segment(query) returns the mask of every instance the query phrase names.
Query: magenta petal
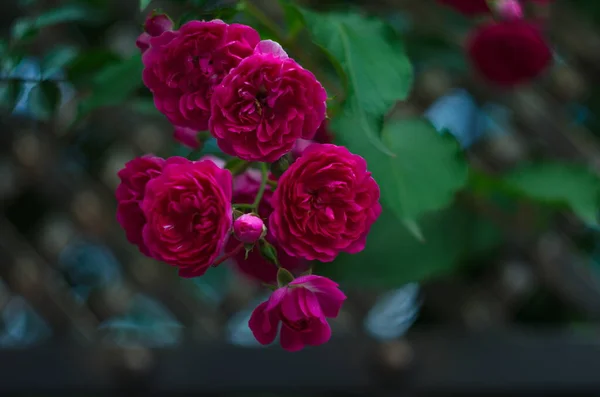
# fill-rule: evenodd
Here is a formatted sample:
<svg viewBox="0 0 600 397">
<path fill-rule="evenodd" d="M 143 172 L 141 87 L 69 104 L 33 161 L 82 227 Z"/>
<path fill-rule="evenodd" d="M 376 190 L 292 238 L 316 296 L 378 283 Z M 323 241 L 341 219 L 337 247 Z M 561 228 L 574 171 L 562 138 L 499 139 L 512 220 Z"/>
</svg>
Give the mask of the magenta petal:
<svg viewBox="0 0 600 397">
<path fill-rule="evenodd" d="M 254 310 L 249 321 L 248 325 L 257 341 L 263 345 L 267 345 L 273 342 L 277 334 L 278 319 L 277 319 L 276 315 L 269 311 L 266 311 L 267 306 L 267 302 L 263 302 L 258 306 Z"/>
<path fill-rule="evenodd" d="M 284 325 L 281 330 L 280 341 L 282 348 L 288 351 L 293 352 L 301 350 L 304 346 L 302 334 Z"/>
<path fill-rule="evenodd" d="M 280 44 L 272 40 L 261 40 L 257 45 L 255 49 L 255 53 L 266 54 L 271 54 L 279 57 L 283 59 L 289 58 L 287 54 Z"/>
<path fill-rule="evenodd" d="M 310 332 L 303 334 L 303 340 L 305 344 L 312 346 L 317 346 L 325 343 L 330 340 L 331 334 L 331 328 L 327 322 L 319 322 L 314 324 L 311 328 Z"/>
<path fill-rule="evenodd" d="M 292 321 L 298 321 L 305 318 L 299 305 L 299 301 L 301 298 L 300 294 L 301 289 L 288 289 L 285 299 L 282 300 L 281 305 L 281 312 L 284 317 Z"/>
</svg>

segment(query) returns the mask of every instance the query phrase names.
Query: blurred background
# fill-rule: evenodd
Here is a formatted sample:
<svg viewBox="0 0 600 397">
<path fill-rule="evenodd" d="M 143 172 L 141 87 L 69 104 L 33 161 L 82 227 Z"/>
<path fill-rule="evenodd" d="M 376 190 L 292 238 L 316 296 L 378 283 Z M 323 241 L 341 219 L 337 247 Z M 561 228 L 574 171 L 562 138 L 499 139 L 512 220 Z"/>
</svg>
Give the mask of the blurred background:
<svg viewBox="0 0 600 397">
<path fill-rule="evenodd" d="M 154 109 L 150 93 L 143 87 L 136 39 L 145 17 L 138 0 L 3 0 L 0 4 L 1 113 L 0 132 L 0 394 L 53 395 L 76 393 L 83 395 L 210 393 L 214 395 L 320 395 L 365 393 L 371 395 L 600 395 L 600 229 L 579 222 L 567 211 L 558 213 L 540 229 L 529 202 L 508 203 L 509 218 L 468 197 L 457 197 L 479 217 L 486 215 L 503 232 L 482 250 L 474 249 L 457 255 L 457 267 L 397 288 L 345 288 L 349 298 L 338 318 L 332 321 L 333 337 L 329 344 L 294 354 L 258 345 L 247 327 L 248 315 L 269 292 L 225 264 L 196 279 L 179 279 L 172 268 L 144 257 L 128 241 L 115 219 L 117 172 L 131 158 L 147 153 L 166 156 L 191 152 L 172 139 L 172 126 Z M 471 72 L 462 47 L 469 21 L 430 0 L 305 1 L 299 3 L 317 9 L 355 7 L 385 20 L 402 36 L 416 75 L 410 98 L 393 111 L 402 115 L 423 115 L 439 128 L 445 128 L 458 139 L 473 165 L 500 172 L 528 159 L 543 156 L 586 164 L 597 174 L 600 170 L 600 28 L 599 0 L 560 0 L 545 8 L 549 39 L 557 57 L 554 66 L 533 84 L 509 90 L 497 90 Z M 187 2 L 153 0 L 148 9 L 161 8 L 176 16 L 209 18 L 237 14 L 230 1 Z M 398 259 L 399 265 L 424 266 L 423 261 L 443 263 L 452 244 L 451 223 L 438 223 L 437 252 L 423 259 L 423 249 L 409 250 Z M 284 19 L 277 1 L 250 2 L 278 22 Z M 209 141 L 203 152 L 215 152 L 217 147 Z"/>
</svg>

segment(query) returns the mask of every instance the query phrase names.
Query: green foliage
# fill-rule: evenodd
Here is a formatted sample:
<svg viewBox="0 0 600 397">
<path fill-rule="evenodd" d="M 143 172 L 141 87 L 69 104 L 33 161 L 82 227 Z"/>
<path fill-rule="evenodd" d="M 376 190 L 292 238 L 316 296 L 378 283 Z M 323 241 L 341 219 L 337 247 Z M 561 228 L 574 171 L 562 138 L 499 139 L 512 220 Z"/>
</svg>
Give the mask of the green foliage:
<svg viewBox="0 0 600 397">
<path fill-rule="evenodd" d="M 368 153 L 369 167 L 381 189 L 383 202 L 401 219 L 416 219 L 427 212 L 445 207 L 452 202 L 454 193 L 465 185 L 468 173 L 467 164 L 457 141 L 449 134 L 440 134 L 426 119 L 391 120 L 384 128 L 382 135 L 382 142 L 395 153 L 394 157 L 377 155 L 374 151 Z"/>
<path fill-rule="evenodd" d="M 71 46 L 58 46 L 45 55 L 41 63 L 41 67 L 42 79 L 46 79 L 54 77 L 57 73 L 66 67 L 75 60 L 78 54 L 78 50 Z"/>
<path fill-rule="evenodd" d="M 118 105 L 127 99 L 137 90 L 143 86 L 141 78 L 143 67 L 141 60 L 141 56 L 138 54 L 117 63 L 110 64 L 98 72 L 95 76 L 91 84 L 90 95 L 81 102 L 78 116 L 82 117 L 86 115 L 91 111 L 100 107 Z"/>
<path fill-rule="evenodd" d="M 318 13 L 301 9 L 305 23 L 315 42 L 329 53 L 347 88 L 345 102 L 340 113 L 334 116 L 330 125 L 339 142 L 366 159 L 370 170 L 382 189 L 382 201 L 415 236 L 427 239 L 426 235 L 422 236 L 415 220 L 429 211 L 440 209 L 450 203 L 454 193 L 467 183 L 467 165 L 458 144 L 451 136 L 439 134 L 430 123 L 419 119 L 391 122 L 384 127 L 382 123 L 384 116 L 397 101 L 405 99 L 413 82 L 411 66 L 399 37 L 383 22 L 353 13 Z"/>
<path fill-rule="evenodd" d="M 96 21 L 102 18 L 101 12 L 98 9 L 81 4 L 74 3 L 50 9 L 36 17 L 29 17 L 17 19 L 12 26 L 11 38 L 16 41 L 32 38 L 37 34 L 39 30 L 56 24 L 89 21 Z"/>
<path fill-rule="evenodd" d="M 530 199 L 553 205 L 564 206 L 571 209 L 576 215 L 588 224 L 598 224 L 598 217 L 600 213 L 600 178 L 584 167 L 572 164 L 553 162 L 547 162 L 522 166 L 507 175 L 502 182 L 508 190 L 509 189 Z"/>
<path fill-rule="evenodd" d="M 4 80 L 0 82 L 0 107 L 4 108 L 10 111 L 14 108 L 19 97 L 23 91 L 23 82 L 18 80 L 10 79 L 8 80 Z"/>
<path fill-rule="evenodd" d="M 149 5 L 152 0 L 140 0 L 139 3 L 140 10 L 141 12 L 145 11 L 145 10 Z"/>
<path fill-rule="evenodd" d="M 409 282 L 421 281 L 450 273 L 469 256 L 483 253 L 498 246 L 502 242 L 501 233 L 493 224 L 461 208 L 453 207 L 445 210 L 430 213 L 422 218 L 421 226 L 425 239 L 424 243 L 417 241 L 405 227 L 393 216 L 390 209 L 385 208 L 378 221 L 374 224 L 368 237 L 366 249 L 358 254 L 341 254 L 334 262 L 319 264 L 316 268 L 317 273 L 334 279 L 346 285 L 369 288 L 390 288 L 397 287 Z"/>
<path fill-rule="evenodd" d="M 318 13 L 306 10 L 301 10 L 308 29 L 315 42 L 338 60 L 348 82 L 348 90 L 342 117 L 351 117 L 354 128 L 348 130 L 340 128 L 335 129 L 343 141 L 348 134 L 356 135 L 360 133 L 363 137 L 364 144 L 375 146 L 379 150 L 389 156 L 394 156 L 379 140 L 378 122 L 396 101 L 405 99 L 412 83 L 412 68 L 401 43 L 384 23 L 376 19 L 365 18 L 356 13 Z"/>
<path fill-rule="evenodd" d="M 28 101 L 30 109 L 37 118 L 43 120 L 49 120 L 53 115 L 59 106 L 61 97 L 59 88 L 56 82 L 47 80 L 46 81 L 42 81 L 32 88 L 29 94 L 29 99 Z"/>
</svg>

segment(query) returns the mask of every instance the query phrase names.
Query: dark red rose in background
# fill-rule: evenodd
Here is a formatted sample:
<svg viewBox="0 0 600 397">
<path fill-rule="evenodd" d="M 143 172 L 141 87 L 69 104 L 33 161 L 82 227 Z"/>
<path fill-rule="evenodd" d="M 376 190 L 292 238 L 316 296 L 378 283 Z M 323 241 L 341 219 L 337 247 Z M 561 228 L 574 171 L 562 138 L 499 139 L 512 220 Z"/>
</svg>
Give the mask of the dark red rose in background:
<svg viewBox="0 0 600 397">
<path fill-rule="evenodd" d="M 468 44 L 468 53 L 474 68 L 488 80 L 501 86 L 509 87 L 528 82 L 541 74 L 548 66 L 552 59 L 552 53 L 539 28 L 534 24 L 521 20 L 515 21 L 504 21 L 490 24 L 482 25 L 471 34 Z"/>
</svg>

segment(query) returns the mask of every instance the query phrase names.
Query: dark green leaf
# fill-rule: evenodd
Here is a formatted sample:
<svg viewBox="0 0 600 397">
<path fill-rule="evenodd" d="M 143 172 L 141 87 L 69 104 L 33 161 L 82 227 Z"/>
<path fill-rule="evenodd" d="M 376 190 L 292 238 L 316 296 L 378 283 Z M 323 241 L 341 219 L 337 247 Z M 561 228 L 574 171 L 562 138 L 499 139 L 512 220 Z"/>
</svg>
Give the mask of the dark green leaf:
<svg viewBox="0 0 600 397">
<path fill-rule="evenodd" d="M 260 252 L 263 257 L 264 258 L 270 262 L 275 264 L 279 266 L 279 263 L 277 255 L 277 251 L 275 247 L 264 239 L 262 239 L 259 244 L 260 246 Z"/>
<path fill-rule="evenodd" d="M 14 80 L 4 80 L 0 82 L 0 106 L 11 111 L 13 110 L 19 97 L 23 91 L 23 82 L 19 80 Z"/>
<path fill-rule="evenodd" d="M 53 49 L 44 57 L 41 63 L 42 79 L 46 79 L 54 77 L 57 73 L 63 69 L 76 59 L 78 51 L 77 48 L 69 46 L 61 46 Z"/>
<path fill-rule="evenodd" d="M 152 0 L 141 0 L 139 1 L 140 11 L 143 12 L 148 7 Z"/>
<path fill-rule="evenodd" d="M 141 76 L 143 68 L 140 55 L 135 55 L 116 64 L 111 64 L 99 71 L 93 80 L 91 92 L 89 96 L 80 104 L 79 116 L 82 117 L 98 107 L 118 105 L 122 103 L 138 89 L 142 86 L 142 81 Z"/>
<path fill-rule="evenodd" d="M 304 25 L 303 21 L 303 17 L 297 7 L 296 7 L 287 0 L 279 0 L 279 3 L 283 10 L 287 33 L 288 38 L 293 38 L 303 29 Z"/>
<path fill-rule="evenodd" d="M 47 120 L 52 118 L 60 103 L 61 96 L 60 95 L 60 90 L 56 82 L 51 81 L 43 81 L 38 84 L 30 91 L 28 99 L 29 109 L 36 117 L 42 120 Z"/>
<path fill-rule="evenodd" d="M 50 26 L 62 23 L 87 21 L 94 22 L 100 20 L 103 16 L 98 9 L 81 4 L 70 4 L 64 6 L 53 8 L 36 17 L 28 17 L 17 19 L 12 26 L 12 38 L 15 40 L 22 40 L 30 37 L 40 29 Z"/>
<path fill-rule="evenodd" d="M 396 214 L 397 218 L 407 223 L 418 238 L 419 234 L 413 222 L 426 212 L 442 208 L 451 202 L 455 193 L 466 184 L 468 173 L 467 163 L 462 153 L 459 143 L 449 134 L 441 134 L 425 119 L 391 120 L 385 127 L 382 136 L 382 142 L 395 153 L 394 157 L 384 156 L 374 147 L 368 144 L 362 135 L 345 134 L 340 141 L 352 152 L 360 154 L 366 159 L 369 169 L 380 186 L 382 202 Z M 332 127 L 336 133 L 345 129 L 352 129 L 357 117 L 356 113 L 346 112 L 336 119 Z M 425 233 L 421 238 L 429 239 Z"/>
<path fill-rule="evenodd" d="M 284 287 L 294 280 L 294 276 L 289 271 L 284 268 L 279 268 L 277 274 L 277 281 L 279 288 Z"/>
<path fill-rule="evenodd" d="M 379 130 L 376 122 L 385 114 L 395 102 L 406 98 L 413 81 L 412 67 L 405 53 L 402 43 L 381 20 L 363 17 L 355 13 L 318 13 L 306 10 L 300 10 L 304 18 L 307 27 L 315 43 L 325 49 L 338 60 L 348 80 L 349 89 L 346 95 L 346 112 L 351 112 L 355 125 L 348 131 L 338 131 L 342 134 L 360 134 L 368 138 L 367 142 L 388 156 L 394 155 L 379 139 Z"/>
<path fill-rule="evenodd" d="M 524 166 L 510 173 L 503 181 L 506 187 L 532 199 L 550 204 L 563 205 L 568 207 L 579 217 L 588 224 L 598 224 L 600 211 L 600 178 L 585 167 L 573 164 L 561 163 L 538 163 Z"/>
<path fill-rule="evenodd" d="M 418 242 L 403 225 L 392 215 L 391 210 L 384 208 L 383 213 L 371 229 L 365 250 L 357 254 L 341 254 L 334 262 L 317 265 L 314 271 L 343 283 L 363 288 L 395 288 L 410 282 L 416 282 L 450 273 L 468 257 L 481 254 L 498 246 L 502 241 L 500 232 L 494 225 L 471 213 L 455 207 L 438 212 L 430 213 L 422 218 L 421 227 L 426 238 L 425 242 Z"/>
<path fill-rule="evenodd" d="M 71 83 L 78 85 L 91 82 L 91 76 L 97 74 L 99 70 L 107 67 L 112 64 L 117 64 L 122 61 L 116 54 L 109 50 L 105 49 L 92 49 L 81 53 L 71 62 L 66 67 L 68 79 Z"/>
</svg>

